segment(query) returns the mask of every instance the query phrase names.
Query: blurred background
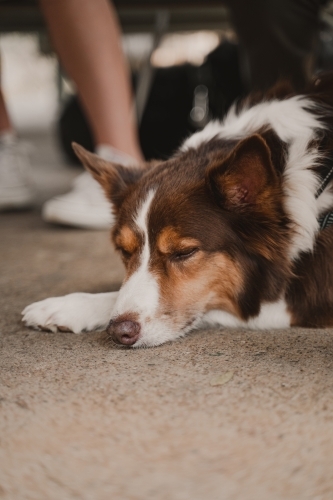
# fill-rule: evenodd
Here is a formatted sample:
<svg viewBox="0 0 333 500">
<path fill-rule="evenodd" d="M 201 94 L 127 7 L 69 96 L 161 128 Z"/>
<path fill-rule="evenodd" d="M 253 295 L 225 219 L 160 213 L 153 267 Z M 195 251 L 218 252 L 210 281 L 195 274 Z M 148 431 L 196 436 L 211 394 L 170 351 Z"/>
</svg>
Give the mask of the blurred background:
<svg viewBox="0 0 333 500">
<path fill-rule="evenodd" d="M 222 41 L 234 44 L 236 39 L 224 8 L 216 15 L 216 10 L 209 9 L 202 20 L 202 9 L 194 9 L 190 20 L 187 9 L 176 9 L 171 23 L 169 11 L 139 5 L 138 8 L 120 9 L 120 16 L 124 33 L 122 40 L 123 48 L 130 66 L 134 91 L 137 89 L 138 79 L 143 80 L 143 101 L 141 105 L 140 140 L 145 156 L 166 158 L 190 132 L 204 125 L 210 116 L 207 88 L 204 84 L 207 71 L 202 69 L 208 54 L 214 52 Z M 11 121 L 20 138 L 28 141 L 32 168 L 31 174 L 39 205 L 55 194 L 66 191 L 72 180 L 78 173 L 80 167 L 71 149 L 70 142 L 76 140 L 92 150 L 93 140 L 89 125 L 77 100 L 75 87 L 62 69 L 53 49 L 37 2 L 11 2 L 1 0 L 0 5 L 0 28 L 1 84 Z M 240 91 L 236 84 L 232 97 Z M 193 112 L 197 100 L 200 105 Z"/>
<path fill-rule="evenodd" d="M 202 128 L 211 118 L 222 118 L 232 103 L 251 90 L 252 83 L 249 75 L 246 33 L 234 28 L 240 26 L 237 11 L 242 11 L 244 23 L 250 14 L 241 6 L 235 9 L 240 2 L 202 2 L 186 0 L 182 2 L 141 2 L 132 0 L 115 2 L 123 31 L 122 44 L 130 66 L 137 110 L 140 144 L 146 158 L 167 158 L 189 134 Z M 40 195 L 38 204 L 57 193 L 65 191 L 80 168 L 70 146 L 73 139 L 93 151 L 93 139 L 89 125 L 76 96 L 75 87 L 62 69 L 52 48 L 42 16 L 37 3 L 0 0 L 0 30 L 1 82 L 11 120 L 19 134 L 33 146 L 30 150 L 33 168 L 32 175 L 35 186 Z M 316 40 L 307 54 L 301 54 L 311 73 L 333 69 L 333 3 L 320 2 L 305 2 L 319 10 Z M 260 6 L 260 1 L 252 4 L 253 15 L 258 18 L 255 5 Z M 272 45 L 272 57 L 274 65 L 274 49 Z"/>
</svg>

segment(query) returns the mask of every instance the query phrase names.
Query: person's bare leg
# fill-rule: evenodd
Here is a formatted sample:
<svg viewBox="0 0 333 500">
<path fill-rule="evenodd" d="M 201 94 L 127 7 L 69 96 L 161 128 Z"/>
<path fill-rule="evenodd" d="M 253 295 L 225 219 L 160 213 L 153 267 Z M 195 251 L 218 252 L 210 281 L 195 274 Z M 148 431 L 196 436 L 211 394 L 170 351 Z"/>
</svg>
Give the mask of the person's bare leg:
<svg viewBox="0 0 333 500">
<path fill-rule="evenodd" d="M 14 133 L 13 127 L 10 120 L 8 112 L 6 106 L 3 94 L 1 88 L 0 89 L 0 134 L 9 133 Z"/>
<path fill-rule="evenodd" d="M 108 144 L 140 161 L 142 156 L 138 141 L 131 94 L 129 74 L 122 50 L 121 43 L 121 35 L 115 10 L 108 0 L 40 0 L 40 4 L 46 20 L 54 46 L 65 69 L 77 86 L 78 92 L 93 130 L 96 144 Z"/>
</svg>

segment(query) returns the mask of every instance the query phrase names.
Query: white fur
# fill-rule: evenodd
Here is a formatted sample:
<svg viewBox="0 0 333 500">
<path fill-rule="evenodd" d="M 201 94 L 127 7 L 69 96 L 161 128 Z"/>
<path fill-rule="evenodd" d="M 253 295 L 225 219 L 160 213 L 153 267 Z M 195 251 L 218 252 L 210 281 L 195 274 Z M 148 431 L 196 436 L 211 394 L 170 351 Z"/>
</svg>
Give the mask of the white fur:
<svg viewBox="0 0 333 500">
<path fill-rule="evenodd" d="M 143 236 L 144 241 L 143 248 L 140 258 L 140 264 L 138 268 L 123 285 L 120 290 L 113 313 L 113 319 L 122 314 L 131 312 L 139 314 L 140 321 L 144 322 L 145 318 L 155 315 L 158 306 L 159 298 L 159 294 L 158 285 L 156 279 L 149 270 L 150 249 L 149 244 L 149 238 L 147 224 L 147 219 L 149 211 L 155 192 L 150 191 L 142 205 L 138 211 L 135 220 L 135 224 Z"/>
<path fill-rule="evenodd" d="M 185 141 L 182 147 L 183 152 L 190 148 L 196 148 L 201 144 L 215 137 L 228 139 L 232 138 L 241 139 L 257 132 L 265 126 L 270 126 L 276 133 L 288 146 L 288 156 L 283 181 L 283 187 L 285 195 L 285 208 L 293 224 L 294 234 L 289 252 L 291 258 L 295 260 L 302 251 L 312 251 L 318 227 L 318 215 L 324 210 L 333 207 L 333 195 L 326 190 L 316 201 L 315 195 L 319 185 L 319 181 L 316 175 L 310 168 L 320 161 L 320 157 L 316 149 L 308 150 L 309 143 L 315 136 L 317 130 L 325 127 L 318 116 L 311 112 L 316 106 L 314 102 L 303 96 L 299 96 L 280 101 L 275 100 L 258 104 L 250 108 L 244 108 L 238 116 L 233 106 L 222 123 L 218 122 L 209 123 L 204 130 L 198 132 Z"/>
<path fill-rule="evenodd" d="M 184 335 L 173 325 L 169 323 L 168 317 L 165 321 L 161 318 L 154 318 L 154 319 L 146 321 L 141 325 L 141 334 L 138 341 L 135 343 L 134 347 L 151 347 L 163 344 L 163 343 L 174 340 L 179 337 Z"/>
<path fill-rule="evenodd" d="M 144 237 L 144 243 L 141 255 L 140 265 L 136 272 L 126 281 L 120 290 L 111 319 L 115 319 L 119 316 L 128 313 L 136 313 L 141 327 L 140 337 L 133 347 L 148 347 L 159 345 L 182 336 L 188 331 L 194 327 L 194 322 L 191 327 L 180 329 L 184 325 L 177 326 L 175 319 L 168 316 L 163 317 L 160 313 L 159 309 L 160 293 L 158 284 L 156 279 L 149 270 L 150 252 L 149 239 L 147 221 L 150 208 L 155 195 L 155 191 L 150 191 L 135 217 L 135 224 Z"/>
<path fill-rule="evenodd" d="M 88 293 L 74 293 L 60 297 L 49 298 L 32 304 L 28 306 L 22 311 L 23 321 L 27 326 L 37 329 L 42 329 L 57 332 L 61 328 L 65 328 L 74 333 L 80 333 L 84 331 L 102 330 L 106 328 L 110 319 L 111 313 L 118 294 L 118 292 L 111 292 L 109 293 L 90 294 Z"/>
<path fill-rule="evenodd" d="M 324 126 L 317 117 L 309 110 L 314 109 L 315 105 L 310 99 L 302 96 L 298 96 L 283 100 L 274 100 L 260 103 L 249 108 L 243 108 L 237 115 L 235 106 L 232 106 L 223 122 L 214 121 L 209 123 L 203 130 L 194 134 L 185 141 L 181 149 L 185 151 L 190 148 L 196 148 L 205 142 L 215 137 L 230 139 L 241 139 L 254 133 L 266 126 L 270 126 L 283 141 L 288 142 L 292 140 L 306 136 L 310 138 L 315 130 Z"/>
<path fill-rule="evenodd" d="M 103 330 L 109 324 L 110 316 L 114 316 L 114 305 L 117 299 L 118 292 L 96 294 L 74 293 L 61 297 L 49 298 L 29 305 L 22 311 L 24 323 L 29 327 L 57 332 L 60 328 L 65 328 L 74 333 L 80 333 L 86 331 Z M 229 313 L 218 310 L 211 311 L 198 319 L 186 329 L 179 331 L 168 324 L 168 318 L 159 318 L 143 324 L 144 332 L 134 347 L 155 346 L 185 335 L 189 331 L 197 327 L 209 324 L 235 328 L 243 327 L 254 329 L 286 328 L 290 326 L 290 316 L 284 300 L 269 304 L 263 304 L 259 315 L 246 322 Z"/>
<path fill-rule="evenodd" d="M 147 221 L 149 211 L 155 192 L 150 191 L 137 213 L 134 221 L 138 229 L 142 233 L 144 242 L 139 267 L 122 286 L 119 292 L 115 293 L 94 295 L 78 293 L 56 298 L 47 299 L 30 305 L 23 312 L 23 320 L 29 327 L 46 329 L 56 332 L 61 326 L 77 333 L 87 330 L 105 329 L 111 318 L 115 319 L 120 315 L 128 313 L 138 313 L 138 320 L 141 326 L 141 335 L 135 347 L 158 345 L 186 334 L 185 329 L 182 333 L 166 318 L 158 318 L 159 292 L 158 283 L 149 270 L 150 251 Z"/>
<path fill-rule="evenodd" d="M 258 316 L 247 321 L 243 321 L 224 311 L 211 311 L 182 330 L 172 323 L 172 317 L 159 317 L 159 287 L 156 279 L 149 269 L 150 253 L 147 219 L 155 193 L 152 189 L 139 209 L 134 221 L 144 240 L 139 267 L 123 285 L 119 293 L 95 294 L 73 294 L 62 297 L 48 299 L 29 305 L 23 312 L 23 320 L 28 326 L 56 331 L 62 326 L 76 333 L 86 330 L 93 330 L 106 327 L 110 319 L 126 313 L 137 313 L 141 327 L 141 335 L 134 347 L 158 345 L 183 335 L 200 324 L 215 324 L 227 327 L 238 327 L 267 329 L 290 327 L 291 317 L 284 300 L 263 304 Z M 285 195 L 285 208 L 292 221 L 295 231 L 290 250 L 290 258 L 296 258 L 301 251 L 308 251 L 312 249 L 318 226 L 317 218 L 319 214 L 333 206 L 333 196 L 326 189 L 316 201 L 315 195 L 319 182 L 315 174 L 309 169 L 320 159 L 317 150 L 308 150 L 309 143 L 315 136 L 317 130 L 323 127 L 317 116 L 311 113 L 314 103 L 304 97 L 294 97 L 286 100 L 266 102 L 244 110 L 237 116 L 234 107 L 222 123 L 214 122 L 208 124 L 204 130 L 195 134 L 184 143 L 182 149 L 195 148 L 214 137 L 241 139 L 256 132 L 268 124 L 288 146 L 288 153 L 283 181 L 283 187 Z"/>
<path fill-rule="evenodd" d="M 307 151 L 306 149 L 309 141 L 309 137 L 301 137 L 291 143 L 289 147 L 288 156 L 285 169 L 283 183 L 283 187 L 285 195 L 285 208 L 291 219 L 294 232 L 290 249 L 289 254 L 292 259 L 296 259 L 301 252 L 312 251 L 316 235 L 318 231 L 318 213 L 317 202 L 315 195 L 319 185 L 318 179 L 314 172 L 308 168 L 314 166 L 318 161 L 318 155 L 317 151 Z"/>
<path fill-rule="evenodd" d="M 330 210 L 332 210 L 333 205 L 332 204 L 332 193 L 330 190 L 326 189 L 320 196 L 317 200 L 316 207 L 317 205 L 317 211 L 318 215 L 320 215 L 326 213 Z"/>
<path fill-rule="evenodd" d="M 262 304 L 259 315 L 247 321 L 243 321 L 231 314 L 224 311 L 216 310 L 211 311 L 203 317 L 203 323 L 219 325 L 226 327 L 242 327 L 254 329 L 289 328 L 291 321 L 291 316 L 287 309 L 286 301 L 282 300 L 272 303 L 268 303 Z"/>
</svg>

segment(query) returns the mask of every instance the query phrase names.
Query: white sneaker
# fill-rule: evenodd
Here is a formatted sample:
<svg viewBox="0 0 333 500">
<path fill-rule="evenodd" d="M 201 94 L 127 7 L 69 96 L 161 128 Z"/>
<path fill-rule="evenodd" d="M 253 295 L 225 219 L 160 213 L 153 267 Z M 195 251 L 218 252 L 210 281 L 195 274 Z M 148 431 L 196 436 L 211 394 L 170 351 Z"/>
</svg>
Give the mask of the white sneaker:
<svg viewBox="0 0 333 500">
<path fill-rule="evenodd" d="M 42 210 L 42 216 L 45 221 L 70 226 L 89 229 L 108 229 L 112 226 L 114 219 L 111 209 L 111 205 L 98 182 L 87 172 L 83 172 L 74 181 L 72 190 L 66 194 L 55 197 L 45 203 Z M 122 153 L 107 145 L 101 145 L 96 148 L 96 153 L 107 161 L 113 161 L 125 165 L 137 163 L 134 159 Z"/>
<path fill-rule="evenodd" d="M 26 208 L 31 206 L 34 198 L 29 179 L 29 173 L 30 165 L 27 145 L 16 138 L 11 133 L 0 135 L 0 210 L 21 209 Z"/>
</svg>

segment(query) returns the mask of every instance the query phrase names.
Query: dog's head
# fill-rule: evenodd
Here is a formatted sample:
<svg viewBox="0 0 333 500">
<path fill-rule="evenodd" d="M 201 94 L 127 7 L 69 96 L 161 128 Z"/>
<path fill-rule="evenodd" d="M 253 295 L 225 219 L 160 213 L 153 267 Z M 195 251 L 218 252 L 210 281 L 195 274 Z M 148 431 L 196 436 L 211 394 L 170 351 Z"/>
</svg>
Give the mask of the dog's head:
<svg viewBox="0 0 333 500">
<path fill-rule="evenodd" d="M 283 208 L 281 181 L 273 166 L 270 149 L 262 136 L 256 134 L 241 141 L 226 141 L 214 139 L 198 147 L 176 155 L 168 161 L 147 165 L 142 168 L 128 168 L 108 163 L 77 145 L 73 146 L 81 161 L 103 188 L 112 205 L 116 218 L 112 236 L 116 248 L 121 254 L 126 270 L 126 277 L 117 300 L 108 329 L 113 339 L 123 344 L 138 346 L 153 346 L 178 337 L 193 329 L 207 312 L 214 309 L 226 311 L 242 319 L 258 315 L 262 301 L 274 300 L 281 295 L 289 269 L 287 255 L 289 238 L 288 221 Z"/>
</svg>

